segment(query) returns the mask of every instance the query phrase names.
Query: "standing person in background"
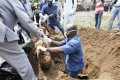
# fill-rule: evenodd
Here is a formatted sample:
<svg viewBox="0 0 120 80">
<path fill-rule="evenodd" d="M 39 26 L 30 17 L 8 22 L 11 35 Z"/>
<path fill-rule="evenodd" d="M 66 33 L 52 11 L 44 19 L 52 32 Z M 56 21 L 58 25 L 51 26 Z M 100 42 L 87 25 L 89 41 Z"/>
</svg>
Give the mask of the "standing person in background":
<svg viewBox="0 0 120 80">
<path fill-rule="evenodd" d="M 106 1 L 104 3 L 104 11 L 107 12 L 108 12 L 109 7 L 109 3 L 110 2 Z"/>
<path fill-rule="evenodd" d="M 27 9 L 28 13 L 30 17 L 30 19 L 33 19 L 34 15 L 32 9 L 32 2 L 29 0 L 28 1 L 25 5 Z"/>
<path fill-rule="evenodd" d="M 54 2 L 57 6 L 58 7 L 57 12 L 59 20 L 61 20 L 61 18 L 62 6 L 59 0 L 55 0 L 55 2 Z"/>
<path fill-rule="evenodd" d="M 108 30 L 112 30 L 112 26 L 114 21 L 117 15 L 118 20 L 118 24 L 117 24 L 119 31 L 120 29 L 120 0 L 113 0 L 112 2 L 114 5 L 111 12 L 111 18 L 108 26 Z"/>
<path fill-rule="evenodd" d="M 34 2 L 33 5 L 32 9 L 34 6 L 33 14 L 34 12 L 34 22 L 39 28 L 39 23 L 38 25 L 39 21 L 39 17 L 40 19 L 39 14 L 39 6 L 38 8 L 39 4 L 36 2 Z"/>
<path fill-rule="evenodd" d="M 76 8 L 77 8 L 77 0 L 66 0 L 64 4 L 63 18 L 64 17 L 64 26 L 66 26 L 67 24 L 69 24 L 69 23 L 74 23 L 74 15 L 76 11 Z M 65 28 L 65 27 L 64 28 Z"/>
<path fill-rule="evenodd" d="M 102 1 L 100 0 L 96 0 L 95 11 L 95 25 L 96 29 L 100 29 L 101 21 L 104 10 L 104 5 Z"/>
<path fill-rule="evenodd" d="M 109 5 L 110 3 L 109 8 L 111 12 L 113 6 L 112 1 L 109 1 Z"/>
<path fill-rule="evenodd" d="M 31 20 L 33 17 L 32 4 L 30 0 L 26 1 L 27 0 L 22 0 L 22 3 L 24 8 L 27 12 L 27 13 L 29 16 Z"/>
</svg>

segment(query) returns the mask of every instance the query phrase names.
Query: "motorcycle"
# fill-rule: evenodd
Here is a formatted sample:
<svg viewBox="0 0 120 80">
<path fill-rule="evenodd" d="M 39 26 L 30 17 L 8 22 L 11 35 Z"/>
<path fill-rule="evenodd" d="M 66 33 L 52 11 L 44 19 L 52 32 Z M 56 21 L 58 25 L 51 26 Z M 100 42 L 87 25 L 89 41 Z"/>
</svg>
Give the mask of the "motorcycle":
<svg viewBox="0 0 120 80">
<path fill-rule="evenodd" d="M 0 80 L 22 80 L 22 79 L 14 67 L 13 67 L 3 59 L 0 57 Z M 18 26 L 17 25 L 14 29 L 15 33 L 18 34 L 19 38 L 20 37 L 19 43 L 18 41 L 19 45 L 21 45 L 21 46 L 25 52 L 26 54 L 30 49 L 29 45 L 31 41 L 31 40 L 27 33 L 21 28 Z"/>
</svg>

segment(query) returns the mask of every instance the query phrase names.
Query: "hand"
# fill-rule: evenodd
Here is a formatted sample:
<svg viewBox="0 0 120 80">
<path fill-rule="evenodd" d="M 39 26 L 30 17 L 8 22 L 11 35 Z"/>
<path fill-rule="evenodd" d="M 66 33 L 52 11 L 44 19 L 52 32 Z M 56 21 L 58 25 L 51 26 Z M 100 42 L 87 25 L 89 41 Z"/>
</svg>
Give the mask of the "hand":
<svg viewBox="0 0 120 80">
<path fill-rule="evenodd" d="M 50 17 L 46 14 L 45 13 L 44 17 L 46 20 Z"/>
<path fill-rule="evenodd" d="M 45 22 L 49 17 L 46 13 L 44 16 L 41 12 L 39 15 L 40 15 L 40 20 L 41 22 Z"/>
<path fill-rule="evenodd" d="M 52 39 L 48 38 L 47 37 L 47 41 L 51 43 L 52 41 Z"/>
<path fill-rule="evenodd" d="M 39 50 L 46 52 L 47 48 L 40 46 L 38 46 L 37 49 L 41 49 Z"/>
<path fill-rule="evenodd" d="M 42 17 L 41 18 L 41 22 L 43 22 L 48 21 L 46 20 L 50 17 L 46 14 Z"/>
<path fill-rule="evenodd" d="M 43 18 L 44 17 L 42 13 L 38 14 L 41 15 L 39 16 Z"/>
<path fill-rule="evenodd" d="M 44 40 L 47 41 L 51 43 L 52 41 L 52 39 L 51 39 L 46 36 L 44 36 Z"/>
</svg>

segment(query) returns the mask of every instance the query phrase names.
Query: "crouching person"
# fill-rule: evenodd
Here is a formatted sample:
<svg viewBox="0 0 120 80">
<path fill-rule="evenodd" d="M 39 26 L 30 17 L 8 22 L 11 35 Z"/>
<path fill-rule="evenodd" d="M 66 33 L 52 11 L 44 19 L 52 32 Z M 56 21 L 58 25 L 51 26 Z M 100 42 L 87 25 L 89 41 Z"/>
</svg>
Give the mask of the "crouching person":
<svg viewBox="0 0 120 80">
<path fill-rule="evenodd" d="M 77 26 L 72 24 L 69 24 L 65 27 L 67 27 L 65 31 L 66 37 L 65 39 L 60 42 L 58 41 L 51 40 L 50 38 L 46 38 L 48 42 L 52 42 L 51 43 L 56 45 L 59 47 L 53 47 L 47 48 L 40 46 L 38 46 L 38 50 L 39 49 L 43 51 L 54 52 L 58 53 L 59 52 L 64 52 L 65 56 L 65 62 L 66 68 L 68 71 L 69 77 L 70 75 L 73 79 L 76 78 L 77 78 L 78 73 L 83 69 L 84 65 L 83 53 L 80 39 L 78 35 L 77 34 Z"/>
</svg>

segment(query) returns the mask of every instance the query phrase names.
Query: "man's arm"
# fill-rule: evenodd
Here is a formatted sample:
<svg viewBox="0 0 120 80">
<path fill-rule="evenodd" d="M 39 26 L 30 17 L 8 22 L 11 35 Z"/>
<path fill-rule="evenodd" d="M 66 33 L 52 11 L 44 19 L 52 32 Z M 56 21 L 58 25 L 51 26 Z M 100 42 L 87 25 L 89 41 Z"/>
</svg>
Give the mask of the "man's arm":
<svg viewBox="0 0 120 80">
<path fill-rule="evenodd" d="M 55 53 L 59 52 L 63 52 L 61 47 L 55 47 L 51 48 L 47 48 L 47 50 L 45 51 L 52 52 L 57 52 Z"/>
<path fill-rule="evenodd" d="M 61 46 L 63 44 L 59 41 L 56 41 L 52 40 L 51 43 L 57 46 Z"/>
<path fill-rule="evenodd" d="M 47 42 L 48 40 L 48 42 L 53 44 L 57 46 L 61 46 L 65 44 L 65 40 L 60 41 L 56 41 L 51 39 L 47 37 L 44 37 Z"/>
<path fill-rule="evenodd" d="M 55 14 L 51 14 L 50 16 L 49 14 L 49 18 L 51 18 L 55 16 Z"/>
</svg>

